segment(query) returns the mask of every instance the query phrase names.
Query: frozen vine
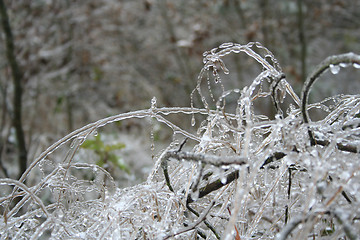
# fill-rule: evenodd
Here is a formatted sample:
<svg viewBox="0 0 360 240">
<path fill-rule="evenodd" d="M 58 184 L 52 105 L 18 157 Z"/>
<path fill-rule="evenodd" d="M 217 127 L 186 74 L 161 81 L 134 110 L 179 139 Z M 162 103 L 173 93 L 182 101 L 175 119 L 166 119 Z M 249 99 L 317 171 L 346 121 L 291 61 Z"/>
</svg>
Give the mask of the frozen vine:
<svg viewBox="0 0 360 240">
<path fill-rule="evenodd" d="M 2 239 L 37 239 L 41 237 L 53 239 L 193 239 L 197 237 L 205 239 L 299 239 L 328 237 L 356 239 L 360 228 L 360 184 L 358 147 L 360 143 L 358 115 L 360 111 L 360 98 L 356 95 L 337 95 L 318 103 L 308 104 L 308 96 L 311 88 L 327 69 L 335 74 L 348 65 L 359 68 L 360 56 L 352 53 L 329 57 L 317 66 L 304 85 L 301 100 L 293 90 L 274 55 L 258 42 L 245 44 L 226 43 L 204 53 L 204 67 L 200 72 L 196 86 L 191 96 L 191 107 L 158 108 L 154 97 L 149 109 L 120 114 L 99 120 L 76 130 L 53 144 L 36 158 L 18 181 L 10 179 L 0 179 L 1 194 L 0 203 L 1 207 L 0 234 Z M 118 188 L 111 174 L 99 165 L 75 160 L 80 147 L 103 126 L 131 118 L 152 118 L 170 128 L 174 133 L 173 141 L 157 156 L 152 170 L 146 181 L 141 184 L 122 189 Z M 240 89 L 226 89 L 222 73 L 231 74 L 224 61 L 227 55 L 245 53 L 261 65 L 262 71 L 255 77 L 250 85 Z M 271 99 L 276 114 L 272 117 L 255 113 L 253 103 L 262 98 Z M 186 130 L 170 121 L 168 115 L 191 115 L 193 130 Z M 328 114 L 322 121 L 311 122 L 308 110 L 314 107 L 324 109 Z M 231 96 L 237 99 L 236 112 L 227 112 L 227 100 Z M 59 161 L 50 157 L 61 148 L 68 149 Z M 43 176 L 29 183 L 29 176 L 40 172 Z M 197 109 L 194 97 L 197 92 L 202 106 Z M 290 108 L 283 112 L 285 97 L 290 103 Z M 215 94 L 211 81 L 220 89 L 220 96 Z M 195 115 L 201 115 L 206 118 L 197 123 Z M 330 107 L 324 104 L 330 101 L 335 102 Z"/>
</svg>

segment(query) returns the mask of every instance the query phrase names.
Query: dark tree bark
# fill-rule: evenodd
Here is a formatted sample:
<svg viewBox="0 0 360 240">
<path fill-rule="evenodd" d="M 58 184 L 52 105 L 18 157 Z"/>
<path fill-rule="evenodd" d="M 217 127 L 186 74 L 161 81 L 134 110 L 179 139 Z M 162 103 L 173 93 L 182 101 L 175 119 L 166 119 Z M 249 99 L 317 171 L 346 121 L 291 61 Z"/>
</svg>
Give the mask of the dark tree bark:
<svg viewBox="0 0 360 240">
<path fill-rule="evenodd" d="M 27 153 L 24 134 L 22 123 L 22 80 L 23 76 L 21 71 L 16 60 L 15 53 L 14 41 L 10 25 L 6 7 L 3 0 L 0 0 L 0 8 L 1 24 L 3 28 L 5 35 L 6 52 L 6 56 L 10 66 L 13 78 L 14 89 L 13 106 L 13 112 L 12 117 L 13 125 L 15 129 L 16 133 L 17 146 L 18 152 L 19 176 L 26 170 L 27 164 Z"/>
<path fill-rule="evenodd" d="M 303 0 L 297 0 L 298 14 L 297 13 L 298 22 L 299 40 L 301 48 L 300 56 L 301 64 L 301 78 L 303 83 L 305 82 L 307 74 L 306 64 L 307 52 L 307 46 L 305 34 L 304 19 Z"/>
</svg>

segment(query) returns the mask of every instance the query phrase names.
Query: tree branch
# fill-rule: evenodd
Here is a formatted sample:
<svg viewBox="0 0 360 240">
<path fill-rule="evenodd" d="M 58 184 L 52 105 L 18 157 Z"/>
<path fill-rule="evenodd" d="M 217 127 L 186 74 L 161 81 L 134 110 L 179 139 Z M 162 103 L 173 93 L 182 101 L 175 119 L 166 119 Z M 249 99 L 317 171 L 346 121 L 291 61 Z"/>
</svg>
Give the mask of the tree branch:
<svg viewBox="0 0 360 240">
<path fill-rule="evenodd" d="M 236 170 L 226 175 L 225 180 L 225 181 L 220 180 L 222 179 L 218 179 L 214 181 L 199 189 L 199 193 L 198 198 L 200 198 L 204 197 L 209 194 L 232 182 L 239 177 L 239 173 L 238 170 Z M 187 203 L 190 203 L 194 201 L 189 194 L 187 201 Z"/>
<path fill-rule="evenodd" d="M 174 192 L 174 191 L 171 185 L 169 176 L 167 168 L 167 160 L 170 158 L 174 158 L 178 160 L 183 160 L 199 162 L 199 161 L 206 164 L 210 164 L 216 166 L 224 166 L 236 164 L 241 165 L 247 164 L 247 159 L 242 157 L 221 157 L 212 155 L 200 154 L 188 152 L 168 151 L 164 156 L 161 164 L 164 174 L 167 185 L 170 191 Z M 199 199 L 207 195 L 212 192 L 217 190 L 226 185 L 230 183 L 239 177 L 237 170 L 232 172 L 225 176 L 225 180 L 218 179 L 214 181 L 199 189 Z M 187 201 L 188 204 L 194 201 L 189 194 Z"/>
<path fill-rule="evenodd" d="M 325 71 L 332 66 L 338 65 L 341 63 L 355 64 L 360 64 L 360 55 L 359 55 L 352 53 L 345 53 L 347 54 L 343 54 L 331 56 L 327 58 L 316 67 L 314 71 L 310 74 L 306 81 L 302 90 L 302 98 L 301 111 L 304 123 L 308 124 L 310 120 L 308 112 L 308 99 L 311 88 L 314 84 Z M 308 131 L 310 139 L 312 145 L 315 145 L 316 143 L 315 139 L 311 130 L 309 129 Z"/>
<path fill-rule="evenodd" d="M 221 166 L 236 165 L 242 165 L 247 164 L 247 158 L 238 156 L 233 156 L 229 157 L 225 156 L 223 157 L 212 155 L 201 154 L 189 152 L 177 151 L 168 151 L 165 156 L 165 159 L 172 158 L 174 158 L 178 160 L 183 160 L 199 162 L 219 167 Z"/>
</svg>

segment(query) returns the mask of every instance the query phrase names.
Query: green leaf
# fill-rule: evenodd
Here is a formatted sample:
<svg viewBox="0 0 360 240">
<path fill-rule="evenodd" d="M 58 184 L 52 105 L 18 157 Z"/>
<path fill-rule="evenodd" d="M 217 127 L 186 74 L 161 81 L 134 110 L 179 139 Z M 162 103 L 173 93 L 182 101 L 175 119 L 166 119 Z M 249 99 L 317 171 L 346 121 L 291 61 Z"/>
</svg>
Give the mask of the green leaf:
<svg viewBox="0 0 360 240">
<path fill-rule="evenodd" d="M 96 135 L 94 139 L 89 139 L 85 140 L 83 144 L 82 143 L 81 148 L 94 150 L 95 151 L 99 151 L 99 152 L 104 150 L 104 144 L 100 137 L 100 135 Z"/>
<path fill-rule="evenodd" d="M 105 145 L 104 151 L 105 150 L 107 152 L 113 151 L 115 150 L 119 150 L 125 148 L 125 144 L 121 143 L 118 143 L 110 145 Z"/>
<path fill-rule="evenodd" d="M 97 165 L 101 167 L 105 166 L 104 165 L 104 159 L 101 158 L 101 159 L 96 162 L 96 166 Z"/>
<path fill-rule="evenodd" d="M 110 161 L 116 166 L 122 170 L 129 174 L 131 174 L 130 168 L 127 165 L 127 164 L 122 161 L 123 160 L 116 155 L 114 154 L 109 154 L 109 156 L 108 160 Z"/>
</svg>

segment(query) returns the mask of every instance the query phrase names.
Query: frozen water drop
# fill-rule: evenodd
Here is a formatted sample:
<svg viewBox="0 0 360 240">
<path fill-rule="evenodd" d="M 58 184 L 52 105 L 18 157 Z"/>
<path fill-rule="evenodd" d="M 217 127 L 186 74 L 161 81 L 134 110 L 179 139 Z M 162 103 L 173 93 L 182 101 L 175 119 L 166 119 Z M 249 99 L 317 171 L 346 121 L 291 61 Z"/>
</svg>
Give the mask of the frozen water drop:
<svg viewBox="0 0 360 240">
<path fill-rule="evenodd" d="M 23 223 L 20 221 L 18 222 L 16 222 L 15 225 L 16 228 L 20 228 L 21 227 Z"/>
<path fill-rule="evenodd" d="M 151 100 L 151 108 L 154 109 L 155 109 L 157 104 L 157 100 L 156 97 L 153 97 Z"/>
<path fill-rule="evenodd" d="M 156 97 L 153 97 L 151 101 L 151 104 L 154 105 L 155 105 L 157 101 Z"/>
<path fill-rule="evenodd" d="M 93 134 L 94 136 L 98 136 L 98 131 L 96 130 L 94 130 Z"/>
<path fill-rule="evenodd" d="M 347 67 L 351 64 L 347 63 L 340 63 L 340 65 L 339 63 L 340 67 L 346 68 Z"/>
<path fill-rule="evenodd" d="M 192 115 L 191 122 L 191 126 L 195 126 L 196 122 L 194 115 Z"/>
<path fill-rule="evenodd" d="M 225 175 L 224 177 L 221 177 L 221 182 L 222 184 L 226 184 L 227 183 L 227 179 Z"/>
<path fill-rule="evenodd" d="M 353 63 L 353 67 L 357 69 L 360 69 L 360 64 L 358 63 Z"/>
<path fill-rule="evenodd" d="M 44 215 L 42 211 L 38 212 L 34 215 L 38 218 L 44 217 L 42 216 Z"/>
<path fill-rule="evenodd" d="M 338 65 L 336 65 L 330 64 L 330 70 L 332 74 L 338 74 L 340 70 L 340 66 Z"/>
</svg>

